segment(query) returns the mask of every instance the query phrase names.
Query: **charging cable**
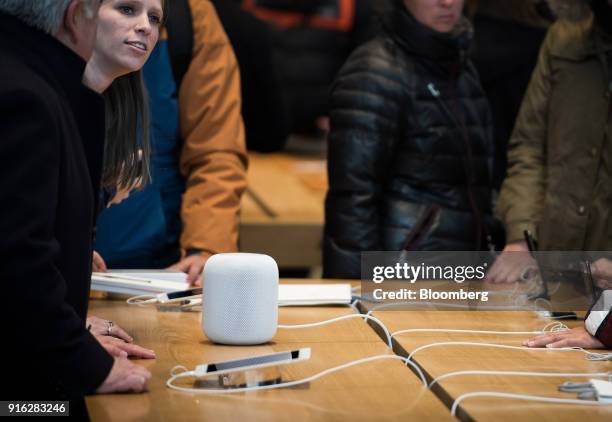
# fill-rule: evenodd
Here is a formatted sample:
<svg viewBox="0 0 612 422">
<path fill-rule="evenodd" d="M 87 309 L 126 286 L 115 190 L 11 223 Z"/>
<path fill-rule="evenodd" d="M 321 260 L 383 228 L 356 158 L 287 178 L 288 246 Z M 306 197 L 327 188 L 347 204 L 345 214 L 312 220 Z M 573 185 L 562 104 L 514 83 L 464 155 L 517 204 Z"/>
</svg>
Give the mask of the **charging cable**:
<svg viewBox="0 0 612 422">
<path fill-rule="evenodd" d="M 516 305 L 479 305 L 475 306 L 462 304 L 440 302 L 418 301 L 402 301 L 404 302 L 389 303 L 385 303 L 374 306 L 366 315 L 370 315 L 374 312 L 390 308 L 400 308 L 412 305 L 429 306 L 434 309 L 441 308 L 464 309 L 492 310 L 503 311 L 529 310 L 524 307 L 526 306 Z"/>
<path fill-rule="evenodd" d="M 137 295 L 139 296 L 134 296 L 127 299 L 126 302 L 129 305 L 137 305 L 150 304 L 158 302 L 158 299 L 156 295 Z"/>
<path fill-rule="evenodd" d="M 427 344 L 417 348 L 410 353 L 408 357 L 410 360 L 419 351 L 438 346 L 448 346 L 459 345 L 466 346 L 487 347 L 517 350 L 532 351 L 579 351 L 585 354 L 587 360 L 594 361 L 599 361 L 612 360 L 612 353 L 600 353 L 590 352 L 580 347 L 545 348 L 533 348 L 527 347 L 496 344 L 472 342 L 438 342 L 436 343 Z"/>
<path fill-rule="evenodd" d="M 569 330 L 569 329 L 565 324 L 558 322 L 552 322 L 544 326 L 541 331 L 502 331 L 480 330 L 449 329 L 431 328 L 404 329 L 391 333 L 392 338 L 398 335 L 407 333 L 418 332 L 436 332 L 459 333 L 487 334 L 500 335 L 539 335 L 549 333 L 559 332 Z"/>
<path fill-rule="evenodd" d="M 447 373 L 437 377 L 427 386 L 430 388 L 435 384 L 445 379 L 457 376 L 470 375 L 504 375 L 515 376 L 538 377 L 586 377 L 590 378 L 597 377 L 607 377 L 612 382 L 612 372 L 588 373 L 568 373 L 546 372 L 533 372 L 511 371 L 478 370 L 464 370 L 462 371 L 456 371 Z"/>
<path fill-rule="evenodd" d="M 419 328 L 421 329 L 410 329 L 400 330 L 392 333 L 390 337 L 394 337 L 401 334 L 416 332 L 436 332 L 459 333 L 489 334 L 500 335 L 532 335 L 545 334 L 545 331 L 518 331 L 514 332 L 508 331 L 498 331 L 476 330 L 450 329 Z"/>
<path fill-rule="evenodd" d="M 504 398 L 519 399 L 531 401 L 535 401 L 552 403 L 582 405 L 599 406 L 610 405 L 610 403 L 595 401 L 591 401 L 575 399 L 567 399 L 551 397 L 529 395 L 497 392 L 470 392 L 472 393 L 467 393 L 460 396 L 453 402 L 451 409 L 451 415 L 455 417 L 457 408 L 462 401 L 468 398 L 477 397 L 491 397 Z"/>
<path fill-rule="evenodd" d="M 300 329 L 321 326 L 333 323 L 338 321 L 355 318 L 360 318 L 373 321 L 383 330 L 386 336 L 389 349 L 393 350 L 392 338 L 387 328 L 384 323 L 377 318 L 370 315 L 356 314 L 350 314 L 327 320 L 319 322 L 303 324 L 295 325 L 278 325 L 278 328 L 283 329 Z"/>
<path fill-rule="evenodd" d="M 407 358 L 396 355 L 389 354 L 387 355 L 377 355 L 357 360 L 328 369 L 306 378 L 298 380 L 277 384 L 264 385 L 248 387 L 242 387 L 230 389 L 200 389 L 196 388 L 180 387 L 173 384 L 177 379 L 192 377 L 201 377 L 209 374 L 204 371 L 198 371 L 197 366 L 195 370 L 176 373 L 176 369 L 187 369 L 183 366 L 177 366 L 171 370 L 171 376 L 166 383 L 167 387 L 171 389 L 188 393 L 205 394 L 218 394 L 239 393 L 290 387 L 308 383 L 335 372 L 358 365 L 374 361 L 390 359 L 403 361 L 407 366 L 411 366 L 417 373 L 424 387 L 427 387 L 426 379 L 421 369 Z"/>
</svg>

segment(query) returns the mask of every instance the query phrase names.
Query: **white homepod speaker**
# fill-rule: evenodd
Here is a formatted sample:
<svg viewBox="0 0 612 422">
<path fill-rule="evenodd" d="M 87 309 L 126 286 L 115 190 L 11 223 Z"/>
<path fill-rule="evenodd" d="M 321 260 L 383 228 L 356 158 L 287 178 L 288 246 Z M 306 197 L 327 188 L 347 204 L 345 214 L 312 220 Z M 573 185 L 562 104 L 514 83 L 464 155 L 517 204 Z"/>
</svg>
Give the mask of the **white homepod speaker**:
<svg viewBox="0 0 612 422">
<path fill-rule="evenodd" d="M 205 334 L 210 340 L 216 343 L 235 345 L 251 345 L 265 343 L 272 339 L 276 333 L 278 321 L 278 289 L 279 275 L 277 262 L 268 255 L 248 253 L 224 253 L 211 256 L 206 263 L 203 274 L 202 328 Z"/>
</svg>

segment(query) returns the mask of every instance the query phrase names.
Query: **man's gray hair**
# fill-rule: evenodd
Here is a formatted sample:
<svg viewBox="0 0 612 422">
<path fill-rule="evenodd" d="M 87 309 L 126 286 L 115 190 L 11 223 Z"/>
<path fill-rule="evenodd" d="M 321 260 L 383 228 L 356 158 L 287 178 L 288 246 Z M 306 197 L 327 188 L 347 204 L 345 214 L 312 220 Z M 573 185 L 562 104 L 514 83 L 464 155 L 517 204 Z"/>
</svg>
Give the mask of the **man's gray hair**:
<svg viewBox="0 0 612 422">
<path fill-rule="evenodd" d="M 16 17 L 25 23 L 29 25 L 44 31 L 49 34 L 54 35 L 58 30 L 68 7 L 73 0 L 0 0 L 0 11 Z M 100 4 L 100 0 L 78 0 L 84 3 L 87 16 L 91 18 L 96 14 Z"/>
</svg>

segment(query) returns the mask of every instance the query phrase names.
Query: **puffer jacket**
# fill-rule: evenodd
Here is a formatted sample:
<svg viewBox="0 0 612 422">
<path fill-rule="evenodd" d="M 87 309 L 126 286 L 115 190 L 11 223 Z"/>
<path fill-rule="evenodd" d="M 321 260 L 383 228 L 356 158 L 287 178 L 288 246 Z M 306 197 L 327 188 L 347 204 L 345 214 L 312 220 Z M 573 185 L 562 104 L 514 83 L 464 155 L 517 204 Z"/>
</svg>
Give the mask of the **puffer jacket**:
<svg viewBox="0 0 612 422">
<path fill-rule="evenodd" d="M 480 250 L 486 246 L 486 234 L 492 231 L 492 206 L 490 168 L 492 153 L 492 131 L 489 107 L 475 70 L 466 55 L 472 31 L 464 20 L 450 36 L 438 33 L 418 23 L 398 0 L 384 19 L 383 29 L 378 36 L 354 52 L 341 71 L 332 89 L 331 106 L 331 126 L 328 155 L 329 189 L 326 201 L 326 218 L 324 242 L 324 277 L 358 278 L 360 274 L 360 255 L 362 251 L 437 250 Z"/>
<path fill-rule="evenodd" d="M 508 176 L 502 187 L 497 211 L 506 226 L 508 241 L 522 240 L 522 230 L 530 230 L 536 233 L 541 250 L 612 250 L 612 219 L 609 214 L 612 201 L 612 55 L 612 32 L 609 24 L 607 34 L 590 16 L 577 21 L 561 19 L 551 27 L 541 50 L 539 60 L 523 102 L 509 146 L 508 159 Z M 577 17 L 584 17 L 587 1 L 565 2 L 557 1 L 555 10 L 562 12 L 562 17 L 571 12 Z"/>
</svg>

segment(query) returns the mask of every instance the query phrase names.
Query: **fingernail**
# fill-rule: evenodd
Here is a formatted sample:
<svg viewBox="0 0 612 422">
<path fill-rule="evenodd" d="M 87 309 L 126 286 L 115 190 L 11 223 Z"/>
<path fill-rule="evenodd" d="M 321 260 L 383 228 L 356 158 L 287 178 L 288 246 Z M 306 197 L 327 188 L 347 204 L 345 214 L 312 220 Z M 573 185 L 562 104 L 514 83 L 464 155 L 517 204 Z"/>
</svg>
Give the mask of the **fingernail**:
<svg viewBox="0 0 612 422">
<path fill-rule="evenodd" d="M 120 354 L 121 357 L 126 357 L 128 356 L 127 352 L 123 351 L 121 351 Z"/>
</svg>

